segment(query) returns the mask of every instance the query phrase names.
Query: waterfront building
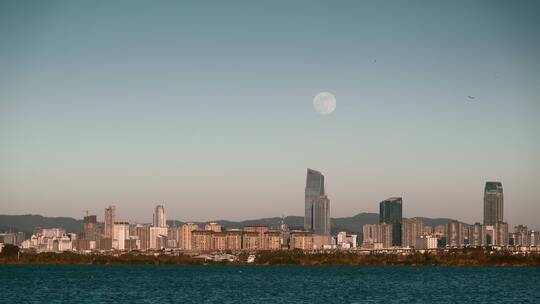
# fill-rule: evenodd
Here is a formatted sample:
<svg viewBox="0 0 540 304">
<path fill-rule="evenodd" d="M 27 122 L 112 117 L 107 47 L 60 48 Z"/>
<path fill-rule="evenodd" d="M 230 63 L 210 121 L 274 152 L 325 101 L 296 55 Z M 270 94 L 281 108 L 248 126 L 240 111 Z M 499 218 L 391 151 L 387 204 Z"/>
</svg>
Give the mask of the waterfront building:
<svg viewBox="0 0 540 304">
<path fill-rule="evenodd" d="M 362 247 L 369 247 L 374 243 L 378 242 L 379 238 L 379 233 L 378 224 L 366 224 L 362 226 L 363 238 L 363 242 Z"/>
<path fill-rule="evenodd" d="M 258 237 L 257 245 L 257 249 L 262 250 L 267 250 L 268 248 L 268 241 L 266 237 L 266 233 L 269 231 L 269 227 L 264 225 L 251 225 L 249 226 L 244 226 L 243 228 L 244 234 L 253 232 L 253 233 L 257 233 Z M 253 243 L 249 243 L 250 245 Z"/>
<path fill-rule="evenodd" d="M 268 250 L 280 250 L 281 248 L 281 232 L 277 230 L 270 230 L 266 232 L 264 237 L 265 241 L 265 249 Z"/>
<path fill-rule="evenodd" d="M 309 231 L 291 231 L 290 234 L 290 249 L 311 250 L 315 249 L 314 248 L 313 239 L 313 233 Z"/>
<path fill-rule="evenodd" d="M 350 245 L 351 248 L 356 248 L 357 246 L 357 235 L 355 234 L 351 234 L 347 236 L 347 241 Z"/>
<path fill-rule="evenodd" d="M 167 245 L 167 235 L 168 231 L 167 227 L 157 227 L 153 226 L 149 228 L 150 232 L 149 245 L 149 249 L 158 249 L 165 248 Z"/>
<path fill-rule="evenodd" d="M 182 234 L 181 243 L 181 248 L 184 250 L 192 250 L 191 246 L 192 242 L 191 238 L 192 236 L 192 231 L 197 230 L 199 229 L 197 224 L 191 223 L 187 223 L 182 226 L 181 231 L 182 231 L 181 236 Z"/>
<path fill-rule="evenodd" d="M 318 234 L 330 234 L 330 202 L 325 193 L 325 186 L 324 175 L 320 172 L 308 168 L 307 172 L 305 194 L 305 206 L 304 229 L 307 231 L 312 231 Z"/>
<path fill-rule="evenodd" d="M 486 182 L 484 192 L 484 225 L 489 225 L 493 226 L 500 222 L 504 221 L 503 211 L 504 207 L 503 196 L 503 190 L 501 182 Z"/>
<path fill-rule="evenodd" d="M 181 232 L 181 228 L 176 226 L 170 226 L 168 227 L 167 228 L 167 243 L 168 241 L 167 247 L 170 248 L 177 248 L 180 246 Z"/>
<path fill-rule="evenodd" d="M 223 251 L 227 250 L 227 237 L 226 232 L 222 231 L 224 232 L 214 232 L 213 237 L 213 249 L 219 251 Z M 214 230 L 204 229 L 208 231 L 212 231 Z"/>
<path fill-rule="evenodd" d="M 112 250 L 113 248 L 113 239 L 111 238 L 106 237 L 99 239 L 99 241 L 98 248 L 101 250 Z"/>
<path fill-rule="evenodd" d="M 98 238 L 97 231 L 97 219 L 96 215 L 88 215 L 83 218 L 83 239 L 88 240 L 95 240 Z"/>
<path fill-rule="evenodd" d="M 210 230 L 193 230 L 191 233 L 191 249 L 193 250 L 204 251 L 208 251 L 213 249 L 213 236 L 214 232 Z"/>
<path fill-rule="evenodd" d="M 496 245 L 501 246 L 508 246 L 509 241 L 508 240 L 509 236 L 509 232 L 508 225 L 506 222 L 497 222 L 495 226 L 497 239 Z"/>
<path fill-rule="evenodd" d="M 128 237 L 129 235 L 129 223 L 125 222 L 116 222 L 114 223 L 113 232 L 113 248 L 119 250 L 124 250 L 125 248 L 125 241 Z"/>
<path fill-rule="evenodd" d="M 416 246 L 416 242 L 417 238 L 423 234 L 423 221 L 419 218 L 413 218 L 411 219 L 403 219 L 402 226 L 402 247 L 415 248 Z"/>
<path fill-rule="evenodd" d="M 125 241 L 124 249 L 128 251 L 137 250 L 141 249 L 140 240 L 135 236 L 128 236 L 128 237 Z"/>
<path fill-rule="evenodd" d="M 158 249 L 162 249 L 167 247 L 168 245 L 168 239 L 166 235 L 160 234 L 156 236 L 156 248 Z M 164 227 L 158 227 L 161 228 L 166 228 Z"/>
<path fill-rule="evenodd" d="M 208 230 L 216 232 L 222 232 L 222 226 L 219 224 L 215 222 L 211 222 L 205 225 L 205 230 Z"/>
<path fill-rule="evenodd" d="M 446 245 L 449 247 L 457 248 L 458 247 L 463 247 L 464 243 L 463 234 L 463 223 L 453 220 L 447 224 L 447 228 Z"/>
<path fill-rule="evenodd" d="M 239 229 L 227 229 L 226 231 L 225 229 L 226 239 L 226 249 L 229 250 L 236 251 L 241 250 L 242 246 L 242 231 Z"/>
<path fill-rule="evenodd" d="M 402 206 L 402 197 L 393 197 L 380 202 L 379 223 L 392 224 L 392 246 L 401 246 L 402 244 Z"/>
<path fill-rule="evenodd" d="M 135 233 L 137 237 L 139 240 L 139 245 L 141 250 L 146 250 L 150 248 L 150 225 L 148 224 L 137 224 L 135 228 Z"/>
<path fill-rule="evenodd" d="M 24 233 L 22 232 L 17 232 L 13 233 L 9 232 L 11 233 L 0 233 L 0 243 L 3 244 L 9 244 L 13 245 L 20 246 L 24 240 Z"/>
<path fill-rule="evenodd" d="M 529 238 L 528 238 L 530 246 L 539 246 L 540 244 L 540 231 L 536 231 L 532 230 L 529 233 Z"/>
<path fill-rule="evenodd" d="M 373 247 L 389 248 L 393 246 L 392 242 L 394 238 L 392 237 L 393 229 L 391 224 L 381 223 L 383 224 L 367 224 L 363 226 L 363 235 L 364 237 L 362 246 L 366 248 L 375 248 Z M 376 246 L 375 244 L 381 244 Z"/>
<path fill-rule="evenodd" d="M 247 231 L 245 229 L 242 235 L 242 249 L 247 250 L 260 250 L 261 248 L 260 244 L 261 238 L 259 233 L 254 231 Z"/>
<path fill-rule="evenodd" d="M 328 234 L 312 234 L 313 244 L 313 249 L 327 249 L 329 245 L 330 247 L 335 239 L 330 235 Z M 332 248 L 336 248 L 335 244 Z"/>
<path fill-rule="evenodd" d="M 165 210 L 163 205 L 158 205 L 155 207 L 155 211 L 153 217 L 153 226 L 156 227 L 167 227 L 166 221 L 166 217 Z"/>
<path fill-rule="evenodd" d="M 116 214 L 116 210 L 115 206 L 112 206 L 112 205 L 105 209 L 104 226 L 104 234 L 106 238 L 114 239 L 113 238 L 113 234 L 115 219 Z"/>
<path fill-rule="evenodd" d="M 461 227 L 462 231 L 463 241 L 463 245 L 469 245 L 470 243 L 471 236 L 470 236 L 472 233 L 472 227 L 469 225 L 465 223 L 462 223 Z"/>
<path fill-rule="evenodd" d="M 416 243 L 416 249 L 436 249 L 437 247 L 437 239 L 435 236 L 427 235 L 422 235 L 418 236 L 415 243 Z"/>
<path fill-rule="evenodd" d="M 314 234 L 329 235 L 331 230 L 330 207 L 330 201 L 326 195 L 325 196 L 321 196 L 316 199 L 313 204 L 313 211 L 312 215 L 313 225 L 313 229 Z"/>
<path fill-rule="evenodd" d="M 347 235 L 345 231 L 340 231 L 342 232 L 338 232 L 337 237 L 337 245 L 340 246 L 345 243 L 347 243 Z"/>
<path fill-rule="evenodd" d="M 504 222 L 499 222 L 494 225 L 489 225 L 485 226 L 486 231 L 485 242 L 486 246 L 508 246 L 508 224 Z"/>
<path fill-rule="evenodd" d="M 485 246 L 485 237 L 486 233 L 485 230 L 485 226 L 477 222 L 472 227 L 469 245 L 473 247 L 481 247 Z"/>
<path fill-rule="evenodd" d="M 529 246 L 529 238 L 528 227 L 523 225 L 519 225 L 514 227 L 514 245 L 517 246 Z"/>
</svg>

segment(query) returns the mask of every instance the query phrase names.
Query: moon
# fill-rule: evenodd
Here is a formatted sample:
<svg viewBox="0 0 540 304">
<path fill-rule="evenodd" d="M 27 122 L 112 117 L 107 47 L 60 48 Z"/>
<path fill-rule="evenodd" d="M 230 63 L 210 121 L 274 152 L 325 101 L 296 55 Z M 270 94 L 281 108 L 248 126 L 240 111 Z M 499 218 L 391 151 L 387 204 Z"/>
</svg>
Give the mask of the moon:
<svg viewBox="0 0 540 304">
<path fill-rule="evenodd" d="M 321 114 L 322 115 L 326 115 L 332 113 L 336 108 L 336 99 L 334 95 L 328 92 L 321 92 L 314 97 L 313 101 L 313 105 L 317 113 Z"/>
</svg>

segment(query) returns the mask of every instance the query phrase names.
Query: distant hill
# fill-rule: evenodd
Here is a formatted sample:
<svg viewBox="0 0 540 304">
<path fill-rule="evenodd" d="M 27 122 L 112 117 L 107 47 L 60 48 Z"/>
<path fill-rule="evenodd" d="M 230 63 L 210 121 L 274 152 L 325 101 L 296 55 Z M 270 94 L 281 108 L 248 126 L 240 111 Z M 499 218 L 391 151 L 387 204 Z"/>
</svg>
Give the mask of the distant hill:
<svg viewBox="0 0 540 304">
<path fill-rule="evenodd" d="M 57 227 L 65 228 L 67 232 L 81 233 L 82 229 L 82 220 L 66 217 L 45 217 L 38 215 L 0 215 L 0 231 L 23 231 L 27 236 L 31 235 L 32 230 L 36 227 L 50 228 Z M 361 213 L 352 217 L 332 218 L 331 225 L 331 232 L 335 234 L 340 231 L 345 231 L 349 233 L 354 233 L 359 235 L 361 241 L 362 227 L 365 224 L 373 224 L 378 223 L 379 217 L 377 213 Z M 266 218 L 238 221 L 218 220 L 214 221 L 226 228 L 241 228 L 248 225 L 266 225 L 273 229 L 278 229 L 281 224 L 281 217 Z M 303 229 L 303 216 L 286 216 L 284 221 L 290 229 Z M 422 217 L 425 225 L 433 226 L 447 223 L 452 219 L 444 218 L 428 218 Z M 176 220 L 170 220 L 166 222 L 170 225 L 182 226 L 184 222 Z M 203 227 L 208 222 L 196 222 L 199 226 Z"/>
<path fill-rule="evenodd" d="M 21 231 L 25 233 L 26 237 L 29 237 L 35 227 L 49 228 L 60 227 L 65 228 L 67 232 L 71 232 L 80 233 L 82 230 L 82 220 L 78 220 L 68 217 L 44 217 L 40 215 L 33 215 L 29 214 L 27 215 L 0 215 L 0 231 L 10 231 L 16 232 Z"/>
</svg>

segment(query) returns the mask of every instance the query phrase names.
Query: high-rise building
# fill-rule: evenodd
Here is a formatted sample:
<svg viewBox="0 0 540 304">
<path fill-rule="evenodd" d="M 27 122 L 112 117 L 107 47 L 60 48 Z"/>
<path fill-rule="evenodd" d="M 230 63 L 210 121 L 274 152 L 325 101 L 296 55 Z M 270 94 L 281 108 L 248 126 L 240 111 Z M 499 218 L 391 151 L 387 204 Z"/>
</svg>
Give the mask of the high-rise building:
<svg viewBox="0 0 540 304">
<path fill-rule="evenodd" d="M 402 197 L 393 197 L 380 202 L 379 224 L 380 223 L 392 224 L 392 246 L 401 246 L 402 244 Z"/>
<path fill-rule="evenodd" d="M 115 213 L 116 215 L 115 206 L 112 206 L 112 205 L 105 209 L 104 231 L 105 237 L 108 238 L 113 239 L 113 234 L 115 219 Z"/>
<path fill-rule="evenodd" d="M 307 169 L 307 173 L 305 193 L 305 206 L 304 229 L 307 231 L 311 231 L 317 234 L 322 234 L 326 235 L 330 234 L 330 202 L 325 193 L 324 175 L 317 171 L 311 169 Z"/>
<path fill-rule="evenodd" d="M 242 231 L 239 229 L 229 229 L 225 231 L 226 235 L 226 248 L 229 250 L 240 250 L 242 247 Z"/>
<path fill-rule="evenodd" d="M 312 224 L 313 222 L 312 230 L 315 234 L 322 235 L 329 235 L 331 230 L 330 213 L 330 202 L 326 195 L 320 196 L 313 202 L 312 209 L 313 210 L 312 215 Z"/>
<path fill-rule="evenodd" d="M 504 206 L 503 199 L 503 190 L 501 182 L 486 182 L 485 186 L 484 197 L 484 225 L 489 225 L 493 226 L 500 222 L 504 222 L 503 210 Z"/>
<path fill-rule="evenodd" d="M 157 205 L 155 208 L 155 210 L 153 218 L 153 226 L 156 227 L 167 227 L 166 222 L 166 216 L 165 212 L 164 207 L 163 205 Z"/>
<path fill-rule="evenodd" d="M 447 231 L 446 241 L 446 245 L 450 247 L 461 247 L 464 245 L 463 230 L 463 223 L 453 220 L 448 223 L 446 231 Z"/>
<path fill-rule="evenodd" d="M 485 234 L 486 236 L 485 230 L 485 226 L 479 223 L 475 223 L 472 227 L 469 243 L 470 246 L 475 247 L 481 247 L 485 245 Z"/>
<path fill-rule="evenodd" d="M 113 234 L 113 248 L 115 249 L 122 250 L 126 249 L 125 245 L 125 241 L 129 236 L 129 224 L 126 222 L 116 222 L 114 223 Z"/>
<path fill-rule="evenodd" d="M 197 230 L 198 230 L 198 225 L 193 223 L 187 223 L 182 226 L 181 239 L 181 248 L 184 250 L 191 250 L 192 248 L 192 231 Z"/>
<path fill-rule="evenodd" d="M 170 248 L 178 248 L 180 243 L 181 235 L 181 227 L 174 226 L 170 226 L 168 227 L 167 228 L 167 240 L 168 244 L 167 247 Z"/>
<path fill-rule="evenodd" d="M 389 248 L 393 246 L 392 242 L 393 240 L 393 225 L 391 224 L 381 223 L 383 224 L 369 224 L 363 225 L 363 242 L 362 246 L 368 248 Z"/>
<path fill-rule="evenodd" d="M 291 231 L 290 236 L 290 249 L 311 250 L 313 250 L 314 245 L 313 244 L 313 234 L 312 232 L 300 231 Z"/>
<path fill-rule="evenodd" d="M 158 227 L 152 226 L 154 227 L 150 227 L 150 231 L 149 248 L 152 249 L 160 249 L 166 247 L 167 247 L 167 239 L 168 231 L 167 227 Z"/>
<path fill-rule="evenodd" d="M 255 246 L 256 248 L 257 249 L 262 250 L 266 250 L 268 245 L 267 243 L 266 234 L 269 230 L 269 227 L 264 225 L 251 225 L 249 226 L 244 226 L 243 229 L 244 234 L 243 237 L 246 236 L 252 237 L 253 235 L 251 233 L 257 233 L 258 235 L 258 239 L 256 243 L 258 245 L 254 245 L 254 242 L 250 241 L 249 242 L 250 247 L 252 245 L 254 246 L 247 249 L 253 249 L 252 247 Z M 249 235 L 246 235 L 246 233 L 249 233 Z"/>
<path fill-rule="evenodd" d="M 528 246 L 529 244 L 528 227 L 523 225 L 519 225 L 514 227 L 514 245 L 519 246 Z"/>
<path fill-rule="evenodd" d="M 403 219 L 402 228 L 402 247 L 416 247 L 416 242 L 417 238 L 423 234 L 423 221 L 419 218 L 414 218 L 410 219 Z"/>
<path fill-rule="evenodd" d="M 140 249 L 145 250 L 149 249 L 150 247 L 150 226 L 149 224 L 143 225 L 140 224 L 135 227 L 136 235 L 140 241 Z"/>
<path fill-rule="evenodd" d="M 96 215 L 88 215 L 84 217 L 83 222 L 83 239 L 88 240 L 96 240 L 97 238 L 97 219 Z"/>
</svg>

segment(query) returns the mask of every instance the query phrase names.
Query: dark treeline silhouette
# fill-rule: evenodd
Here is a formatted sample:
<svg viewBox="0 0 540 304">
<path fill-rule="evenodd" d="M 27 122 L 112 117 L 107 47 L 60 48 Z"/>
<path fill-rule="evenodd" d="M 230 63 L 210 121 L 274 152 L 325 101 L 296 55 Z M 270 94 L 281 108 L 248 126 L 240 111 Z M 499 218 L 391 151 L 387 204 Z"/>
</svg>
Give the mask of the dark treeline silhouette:
<svg viewBox="0 0 540 304">
<path fill-rule="evenodd" d="M 524 254 L 516 255 L 509 252 L 488 251 L 481 249 L 457 249 L 444 252 L 440 250 L 437 254 L 425 253 L 416 253 L 408 255 L 386 254 L 378 254 L 362 255 L 355 252 L 341 251 L 315 252 L 309 252 L 297 250 L 283 251 L 265 251 L 257 252 L 254 264 L 261 265 L 399 265 L 422 266 L 540 266 L 540 254 Z M 213 262 L 183 254 L 173 255 L 158 254 L 154 255 L 145 255 L 136 253 L 126 253 L 118 256 L 101 254 L 79 254 L 70 252 L 58 253 L 18 253 L 18 248 L 14 246 L 3 251 L 0 255 L 0 264 L 179 264 L 190 265 L 213 264 L 246 264 L 248 252 L 242 252 L 238 257 L 238 262 Z"/>
</svg>

